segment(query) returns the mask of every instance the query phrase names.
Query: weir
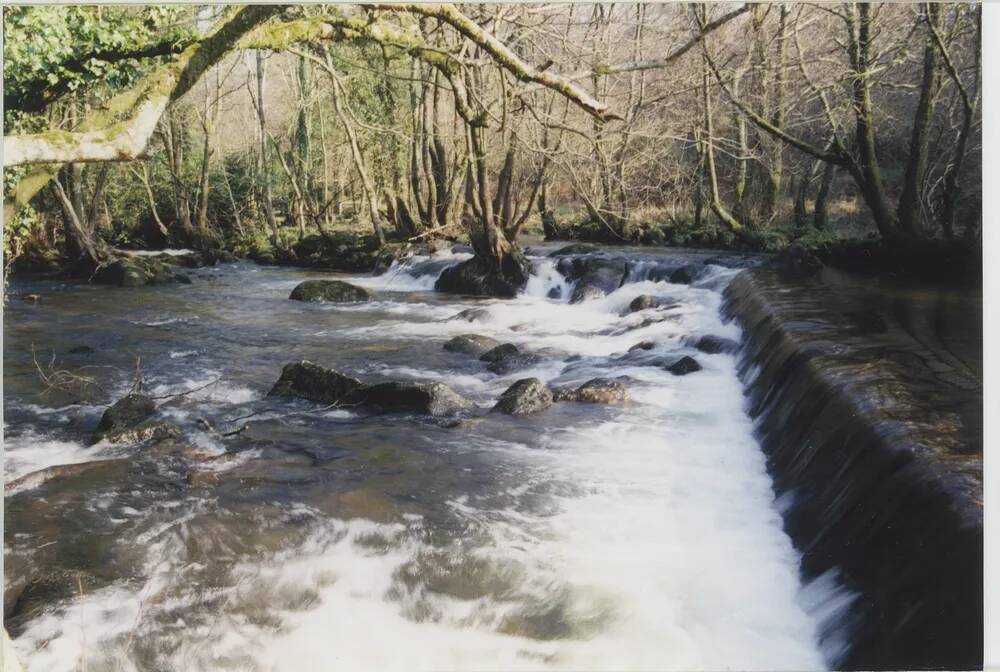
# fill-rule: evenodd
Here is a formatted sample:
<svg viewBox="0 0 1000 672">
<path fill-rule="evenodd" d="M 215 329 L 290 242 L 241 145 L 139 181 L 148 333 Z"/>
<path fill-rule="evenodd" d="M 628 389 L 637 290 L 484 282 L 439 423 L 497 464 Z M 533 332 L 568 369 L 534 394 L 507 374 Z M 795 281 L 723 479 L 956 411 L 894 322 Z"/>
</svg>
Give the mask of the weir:
<svg viewBox="0 0 1000 672">
<path fill-rule="evenodd" d="M 725 291 L 724 313 L 742 326 L 744 334 L 739 364 L 751 414 L 783 512 L 785 529 L 802 555 L 802 573 L 806 579 L 830 575 L 855 595 L 845 619 L 828 624 L 821 637 L 844 639 L 848 648 L 836 666 L 848 669 L 966 669 L 982 667 L 983 633 L 983 552 L 981 340 L 981 295 L 858 281 L 828 270 L 818 278 L 789 280 L 770 270 L 756 269 L 738 275 Z"/>
</svg>

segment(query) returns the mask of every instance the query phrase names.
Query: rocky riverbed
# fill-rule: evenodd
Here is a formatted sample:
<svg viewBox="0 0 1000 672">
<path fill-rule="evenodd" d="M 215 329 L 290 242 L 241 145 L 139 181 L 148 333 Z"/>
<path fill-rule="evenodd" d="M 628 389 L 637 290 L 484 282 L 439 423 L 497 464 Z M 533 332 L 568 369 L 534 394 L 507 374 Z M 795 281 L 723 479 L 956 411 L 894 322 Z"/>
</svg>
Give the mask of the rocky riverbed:
<svg viewBox="0 0 1000 672">
<path fill-rule="evenodd" d="M 798 553 L 788 537 L 744 400 L 735 350 L 742 331 L 721 317 L 722 291 L 750 260 L 688 252 L 558 250 L 553 246 L 528 250 L 533 271 L 524 290 L 509 301 L 434 293 L 440 272 L 468 258 L 462 251 L 407 258 L 379 276 L 346 275 L 237 263 L 185 271 L 192 283 L 125 288 L 50 281 L 14 281 L 12 291 L 40 299 L 10 303 L 5 332 L 6 505 L 6 622 L 28 669 L 301 670 L 340 666 L 352 669 L 810 669 L 837 664 L 844 642 L 820 637 L 846 596 L 836 581 L 801 582 Z M 124 429 L 161 427 L 112 439 L 119 426 L 99 426 L 110 405 L 130 394 L 143 396 L 118 410 L 139 411 Z M 292 301 L 293 290 L 306 280 L 338 280 L 367 291 L 307 294 L 320 300 Z"/>
</svg>

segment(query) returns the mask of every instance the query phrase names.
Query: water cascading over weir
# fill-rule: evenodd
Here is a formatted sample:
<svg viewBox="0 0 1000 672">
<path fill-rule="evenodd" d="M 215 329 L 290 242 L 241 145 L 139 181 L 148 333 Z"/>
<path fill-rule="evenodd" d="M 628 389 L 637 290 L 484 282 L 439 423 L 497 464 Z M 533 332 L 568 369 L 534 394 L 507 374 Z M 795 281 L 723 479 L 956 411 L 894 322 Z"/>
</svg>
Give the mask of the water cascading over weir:
<svg viewBox="0 0 1000 672">
<path fill-rule="evenodd" d="M 886 290 L 836 277 L 789 280 L 770 270 L 756 269 L 737 275 L 725 292 L 724 312 L 744 328 L 739 370 L 788 533 L 801 554 L 804 580 L 832 577 L 854 597 L 822 636 L 841 639 L 844 650 L 834 666 L 847 669 L 975 669 L 983 663 L 982 383 L 961 355 L 981 356 L 981 345 L 961 343 L 945 328 L 964 318 L 964 336 L 979 333 L 975 300 L 953 293 Z"/>
</svg>

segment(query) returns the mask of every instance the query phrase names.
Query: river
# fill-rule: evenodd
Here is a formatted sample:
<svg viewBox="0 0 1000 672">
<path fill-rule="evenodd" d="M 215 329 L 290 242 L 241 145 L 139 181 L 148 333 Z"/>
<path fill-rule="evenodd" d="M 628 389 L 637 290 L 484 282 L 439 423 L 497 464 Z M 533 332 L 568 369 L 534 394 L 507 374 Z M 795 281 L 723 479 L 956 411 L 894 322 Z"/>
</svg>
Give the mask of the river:
<svg viewBox="0 0 1000 672">
<path fill-rule="evenodd" d="M 697 352 L 689 339 L 710 334 L 739 340 L 740 329 L 720 318 L 721 291 L 738 270 L 710 264 L 692 285 L 648 280 L 650 267 L 705 260 L 698 252 L 616 250 L 630 260 L 630 280 L 606 297 L 570 305 L 568 284 L 541 247 L 534 249 L 536 271 L 523 294 L 512 300 L 477 300 L 434 293 L 436 273 L 468 255 L 451 252 L 409 259 L 380 276 L 347 276 L 239 263 L 192 271 L 193 284 L 129 289 L 50 281 L 13 280 L 12 294 L 38 293 L 38 304 L 12 299 L 5 316 L 6 584 L 35 582 L 20 619 L 9 626 L 28 670 L 459 670 L 584 669 L 619 670 L 817 669 L 835 665 L 841 646 L 820 635 L 845 601 L 829 579 L 802 585 L 798 555 L 782 528 L 781 512 L 745 407 L 734 354 Z M 381 379 L 443 381 L 483 409 L 458 424 L 409 415 L 374 416 L 355 408 L 316 409 L 310 402 L 265 397 L 285 363 L 307 359 L 372 382 Z M 161 397 L 159 415 L 180 427 L 183 438 L 148 448 L 87 443 L 104 407 L 128 392 L 139 368 L 145 393 Z M 515 417 L 485 412 L 513 381 L 533 375 L 555 387 L 625 375 L 632 401 L 616 406 L 565 402 L 539 415 Z M 441 349 L 445 340 L 462 333 L 479 333 L 538 353 L 542 360 L 530 369 L 496 376 L 474 357 Z M 286 299 L 297 282 L 332 276 L 373 289 L 377 299 L 361 305 L 307 304 Z M 44 388 L 31 351 L 43 370 L 72 369 L 94 378 L 90 398 Z M 642 294 L 670 298 L 676 306 L 654 314 L 625 312 L 631 301 Z M 694 355 L 703 369 L 678 377 L 653 363 L 680 354 Z M 64 476 L 45 468 L 74 463 L 90 465 Z M 469 308 L 483 308 L 473 323 L 453 316 Z M 628 351 L 641 340 L 654 342 L 651 350 Z M 50 576 L 71 576 L 68 587 Z"/>
</svg>

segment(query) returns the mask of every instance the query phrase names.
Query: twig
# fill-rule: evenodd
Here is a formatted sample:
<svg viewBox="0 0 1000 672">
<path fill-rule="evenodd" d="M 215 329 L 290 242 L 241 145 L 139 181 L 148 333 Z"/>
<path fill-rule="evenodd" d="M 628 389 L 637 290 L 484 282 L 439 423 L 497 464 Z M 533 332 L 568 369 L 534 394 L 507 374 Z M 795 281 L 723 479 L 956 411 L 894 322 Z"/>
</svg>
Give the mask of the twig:
<svg viewBox="0 0 1000 672">
<path fill-rule="evenodd" d="M 154 400 L 167 399 L 184 396 L 207 388 L 220 382 L 222 377 L 220 377 L 202 385 L 182 392 L 155 396 L 150 397 Z"/>
<path fill-rule="evenodd" d="M 337 408 L 353 408 L 361 405 L 361 402 L 353 404 L 344 404 L 339 402 L 335 402 L 326 406 L 318 408 L 300 411 L 294 411 L 281 414 L 267 419 L 271 419 L 280 421 L 289 417 L 308 415 L 320 413 Z M 222 422 L 232 423 L 277 410 L 272 408 L 265 408 L 245 415 L 225 420 Z M 249 427 L 250 423 L 246 423 L 234 431 L 219 434 L 224 437 L 233 436 L 243 432 Z"/>
<path fill-rule="evenodd" d="M 68 370 L 56 369 L 57 359 L 54 351 L 45 369 L 38 361 L 36 348 L 33 342 L 31 348 L 33 362 L 41 381 L 45 385 L 45 389 L 39 394 L 43 396 L 55 390 L 86 396 L 90 387 L 96 388 L 102 394 L 107 393 L 93 378 L 76 374 Z"/>
</svg>

